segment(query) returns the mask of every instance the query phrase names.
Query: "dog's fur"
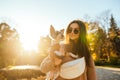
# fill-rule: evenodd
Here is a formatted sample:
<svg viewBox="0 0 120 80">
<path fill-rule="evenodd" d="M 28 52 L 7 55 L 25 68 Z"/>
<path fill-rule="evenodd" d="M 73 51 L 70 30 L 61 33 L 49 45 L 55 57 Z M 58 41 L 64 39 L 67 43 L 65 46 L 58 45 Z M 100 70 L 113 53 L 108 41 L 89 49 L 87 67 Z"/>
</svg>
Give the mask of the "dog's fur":
<svg viewBox="0 0 120 80">
<path fill-rule="evenodd" d="M 51 43 L 50 54 L 52 58 L 56 58 L 54 57 L 60 58 L 60 56 L 63 55 L 59 53 L 61 46 L 60 47 L 60 42 L 64 40 L 64 29 L 59 30 L 61 31 L 56 31 L 52 25 L 51 24 L 50 31 L 50 36 L 52 40 L 51 39 L 52 42 Z"/>
<path fill-rule="evenodd" d="M 57 78 L 59 74 L 59 66 L 62 62 L 61 58 L 60 60 L 62 54 L 60 52 L 61 45 L 60 44 L 61 41 L 64 40 L 64 29 L 60 30 L 61 31 L 56 31 L 52 25 L 50 27 L 50 37 L 52 42 L 51 43 L 50 51 L 49 54 L 55 65 L 57 65 L 55 69 L 48 72 L 47 75 L 47 79 L 49 80 L 50 79 L 55 80 L 56 76 Z"/>
</svg>

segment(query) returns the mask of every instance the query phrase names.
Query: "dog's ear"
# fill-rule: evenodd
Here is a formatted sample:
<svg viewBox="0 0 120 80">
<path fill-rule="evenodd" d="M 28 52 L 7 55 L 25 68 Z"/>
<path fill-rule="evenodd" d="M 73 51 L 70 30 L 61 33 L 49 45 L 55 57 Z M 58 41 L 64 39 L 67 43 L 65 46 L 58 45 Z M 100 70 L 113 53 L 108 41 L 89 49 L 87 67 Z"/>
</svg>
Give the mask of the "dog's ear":
<svg viewBox="0 0 120 80">
<path fill-rule="evenodd" d="M 60 32 L 64 34 L 64 29 L 61 29 Z"/>
<path fill-rule="evenodd" d="M 54 28 L 51 24 L 50 29 L 50 35 L 54 40 L 56 36 L 56 33 Z"/>
</svg>

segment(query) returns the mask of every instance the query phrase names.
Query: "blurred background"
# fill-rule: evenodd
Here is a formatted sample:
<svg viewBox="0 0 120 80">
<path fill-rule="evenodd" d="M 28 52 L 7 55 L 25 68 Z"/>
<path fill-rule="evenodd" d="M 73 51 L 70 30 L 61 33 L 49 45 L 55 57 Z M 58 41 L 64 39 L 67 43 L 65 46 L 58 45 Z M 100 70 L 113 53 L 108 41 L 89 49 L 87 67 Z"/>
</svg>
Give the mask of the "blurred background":
<svg viewBox="0 0 120 80">
<path fill-rule="evenodd" d="M 116 67 L 120 68 L 120 14 L 120 7 L 119 5 L 120 1 L 118 0 L 99 0 L 101 1 L 95 0 L 90 1 L 88 0 L 59 0 L 61 1 L 55 0 L 18 0 L 20 1 L 12 0 L 0 0 L 0 53 L 0 68 L 3 68 L 8 66 L 21 65 L 37 65 L 39 66 L 42 60 L 48 55 L 48 51 L 50 46 L 51 40 L 49 36 L 49 29 L 51 24 L 58 30 L 62 29 L 66 29 L 68 23 L 75 19 L 79 19 L 83 21 L 86 25 L 88 35 L 87 36 L 91 53 L 91 54 L 94 59 L 96 66 L 109 66 Z"/>
</svg>

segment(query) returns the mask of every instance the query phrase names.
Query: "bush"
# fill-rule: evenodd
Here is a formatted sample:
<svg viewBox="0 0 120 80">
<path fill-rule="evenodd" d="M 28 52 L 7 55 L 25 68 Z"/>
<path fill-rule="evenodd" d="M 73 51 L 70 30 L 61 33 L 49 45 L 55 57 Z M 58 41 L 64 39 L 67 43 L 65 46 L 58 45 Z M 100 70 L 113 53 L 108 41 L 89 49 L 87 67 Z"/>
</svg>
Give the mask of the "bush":
<svg viewBox="0 0 120 80">
<path fill-rule="evenodd" d="M 119 65 L 120 63 L 120 57 L 110 57 L 110 64 L 115 65 Z"/>
<path fill-rule="evenodd" d="M 97 60 L 96 62 L 95 60 L 95 65 L 100 66 L 104 65 L 105 61 L 103 60 Z"/>
</svg>

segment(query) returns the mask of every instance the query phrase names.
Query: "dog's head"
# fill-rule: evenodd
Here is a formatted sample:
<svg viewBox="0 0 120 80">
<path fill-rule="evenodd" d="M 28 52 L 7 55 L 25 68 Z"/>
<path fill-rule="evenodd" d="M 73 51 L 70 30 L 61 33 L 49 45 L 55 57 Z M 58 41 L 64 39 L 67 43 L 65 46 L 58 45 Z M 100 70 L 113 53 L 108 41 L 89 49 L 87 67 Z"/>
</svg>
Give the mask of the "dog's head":
<svg viewBox="0 0 120 80">
<path fill-rule="evenodd" d="M 55 29 L 51 24 L 50 29 L 50 38 L 51 36 L 52 40 L 55 40 L 59 42 L 63 40 L 64 40 L 64 29 L 58 30 L 60 31 L 56 30 Z"/>
<path fill-rule="evenodd" d="M 49 55 L 55 59 L 57 58 L 55 57 L 59 57 L 58 54 L 55 53 L 55 51 L 59 51 L 60 47 L 60 44 L 59 43 L 64 40 L 64 29 L 58 31 L 57 29 L 56 31 L 52 25 L 50 27 L 50 31 L 51 45 L 52 45 L 50 49 L 51 54 Z M 54 53 L 56 54 L 53 54 Z"/>
</svg>

